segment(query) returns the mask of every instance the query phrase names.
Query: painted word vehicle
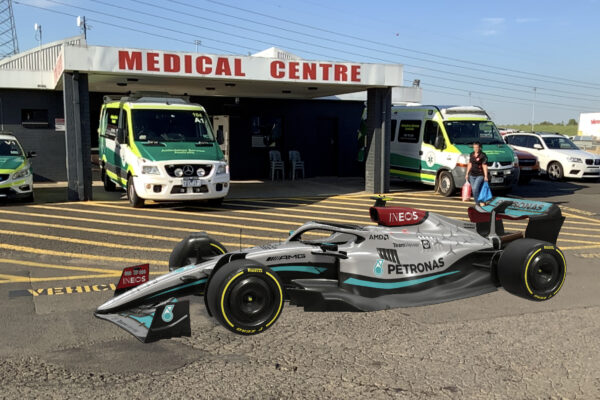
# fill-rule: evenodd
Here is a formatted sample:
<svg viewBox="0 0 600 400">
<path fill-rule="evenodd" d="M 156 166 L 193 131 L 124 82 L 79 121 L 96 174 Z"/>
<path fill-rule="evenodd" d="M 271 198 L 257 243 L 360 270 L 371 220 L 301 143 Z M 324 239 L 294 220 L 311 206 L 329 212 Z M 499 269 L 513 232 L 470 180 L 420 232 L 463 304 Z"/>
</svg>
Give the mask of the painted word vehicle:
<svg viewBox="0 0 600 400">
<path fill-rule="evenodd" d="M 252 60 L 245 57 L 234 57 L 203 55 L 198 55 L 120 50 L 118 54 L 118 68 L 122 71 L 138 71 L 185 74 L 206 76 L 229 77 L 247 77 L 256 66 L 251 66 Z M 278 80 L 292 80 L 361 83 L 361 65 L 340 63 L 297 61 L 288 61 L 274 60 L 269 62 L 267 78 Z"/>
</svg>

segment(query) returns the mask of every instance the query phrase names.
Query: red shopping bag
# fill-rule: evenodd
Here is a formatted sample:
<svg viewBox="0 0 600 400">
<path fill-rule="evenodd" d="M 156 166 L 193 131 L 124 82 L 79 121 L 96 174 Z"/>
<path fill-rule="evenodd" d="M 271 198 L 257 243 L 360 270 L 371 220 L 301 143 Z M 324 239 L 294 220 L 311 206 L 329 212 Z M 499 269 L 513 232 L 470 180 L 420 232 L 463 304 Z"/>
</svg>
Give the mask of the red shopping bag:
<svg viewBox="0 0 600 400">
<path fill-rule="evenodd" d="M 471 196 L 471 186 L 469 182 L 467 180 L 463 186 L 461 191 L 462 201 L 465 202 L 469 201 Z"/>
</svg>

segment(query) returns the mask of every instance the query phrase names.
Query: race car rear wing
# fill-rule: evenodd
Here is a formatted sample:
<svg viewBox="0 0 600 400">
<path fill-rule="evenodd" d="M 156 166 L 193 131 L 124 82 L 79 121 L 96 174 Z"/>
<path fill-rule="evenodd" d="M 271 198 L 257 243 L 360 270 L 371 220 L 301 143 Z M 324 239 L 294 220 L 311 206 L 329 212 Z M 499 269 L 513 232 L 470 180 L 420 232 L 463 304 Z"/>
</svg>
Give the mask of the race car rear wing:
<svg viewBox="0 0 600 400">
<path fill-rule="evenodd" d="M 472 222 L 476 223 L 478 233 L 484 236 L 488 236 L 493 232 L 498 235 L 504 235 L 504 231 L 503 220 L 516 220 L 529 219 L 527 227 L 525 231 L 525 237 L 546 241 L 555 244 L 557 240 L 560 230 L 565 219 L 562 215 L 560 208 L 556 205 L 552 203 L 538 201 L 501 197 L 495 197 L 486 206 L 480 206 L 470 207 L 468 211 L 469 217 Z M 492 229 L 491 220 L 495 213 L 495 222 L 494 229 Z"/>
</svg>

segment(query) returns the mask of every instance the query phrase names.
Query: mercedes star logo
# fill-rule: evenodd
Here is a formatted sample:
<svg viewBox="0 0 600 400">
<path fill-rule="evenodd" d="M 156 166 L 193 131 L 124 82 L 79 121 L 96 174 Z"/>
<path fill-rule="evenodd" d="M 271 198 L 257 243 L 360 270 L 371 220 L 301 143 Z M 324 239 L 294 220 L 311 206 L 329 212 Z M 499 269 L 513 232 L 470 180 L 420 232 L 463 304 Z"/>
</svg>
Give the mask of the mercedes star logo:
<svg viewBox="0 0 600 400">
<path fill-rule="evenodd" d="M 185 176 L 191 176 L 194 172 L 194 168 L 190 165 L 185 165 L 183 168 L 183 172 Z"/>
</svg>

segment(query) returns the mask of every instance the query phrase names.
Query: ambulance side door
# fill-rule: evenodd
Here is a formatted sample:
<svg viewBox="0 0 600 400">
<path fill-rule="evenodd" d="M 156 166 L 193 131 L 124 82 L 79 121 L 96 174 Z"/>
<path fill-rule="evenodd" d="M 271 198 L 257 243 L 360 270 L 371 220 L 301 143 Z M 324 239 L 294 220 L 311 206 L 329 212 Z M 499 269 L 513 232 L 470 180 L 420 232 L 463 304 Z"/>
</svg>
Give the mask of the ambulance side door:
<svg viewBox="0 0 600 400">
<path fill-rule="evenodd" d="M 423 133 L 422 149 L 421 154 L 422 173 L 435 175 L 443 163 L 443 156 L 442 151 L 444 150 L 435 147 L 437 141 L 443 140 L 443 134 L 438 122 L 430 119 L 425 121 Z"/>
</svg>

